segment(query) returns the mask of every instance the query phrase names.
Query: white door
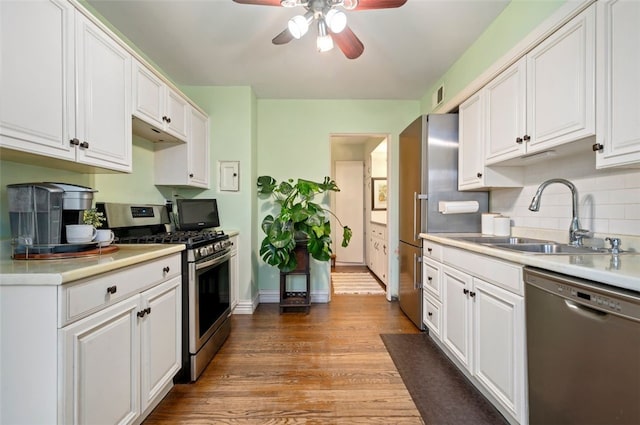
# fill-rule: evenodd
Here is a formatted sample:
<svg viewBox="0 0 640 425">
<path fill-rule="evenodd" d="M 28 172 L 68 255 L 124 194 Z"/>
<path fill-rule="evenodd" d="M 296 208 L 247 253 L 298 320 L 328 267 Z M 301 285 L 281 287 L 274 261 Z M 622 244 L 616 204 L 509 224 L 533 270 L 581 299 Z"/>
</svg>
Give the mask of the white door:
<svg viewBox="0 0 640 425">
<path fill-rule="evenodd" d="M 340 190 L 335 197 L 335 212 L 343 225 L 348 225 L 354 232 L 349 246 L 345 248 L 341 246 L 342 236 L 342 229 L 337 221 L 335 226 L 332 230 L 333 236 L 333 251 L 336 255 L 336 262 L 342 264 L 347 263 L 364 264 L 364 181 L 363 172 L 364 168 L 363 161 L 335 161 L 335 180 Z"/>
</svg>

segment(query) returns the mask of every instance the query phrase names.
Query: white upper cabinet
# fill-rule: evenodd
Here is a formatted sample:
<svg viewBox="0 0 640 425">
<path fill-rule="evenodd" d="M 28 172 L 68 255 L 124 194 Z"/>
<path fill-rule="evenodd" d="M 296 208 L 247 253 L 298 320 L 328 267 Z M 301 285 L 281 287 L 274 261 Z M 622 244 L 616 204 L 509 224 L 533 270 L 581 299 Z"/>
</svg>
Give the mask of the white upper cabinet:
<svg viewBox="0 0 640 425">
<path fill-rule="evenodd" d="M 485 160 L 487 165 L 497 164 L 554 148 L 595 135 L 595 7 L 592 6 L 581 13 L 537 46 L 525 56 L 484 87 L 483 92 L 486 111 L 486 135 Z"/>
<path fill-rule="evenodd" d="M 486 132 L 485 107 L 484 98 L 486 94 L 483 90 L 472 96 L 459 107 L 459 149 L 458 184 L 459 190 L 481 190 L 491 187 L 517 187 L 522 186 L 522 170 L 518 167 L 493 167 L 485 166 L 484 156 Z"/>
<path fill-rule="evenodd" d="M 53 0 L 44 2 L 24 1 L 0 1 L 0 38 L 2 42 L 2 58 L 0 66 L 0 143 L 2 147 L 69 160 L 75 160 L 75 149 L 68 143 L 75 135 L 74 64 L 74 8 L 64 0 Z"/>
<path fill-rule="evenodd" d="M 188 123 L 190 104 L 178 93 L 165 84 L 155 73 L 135 59 L 133 69 L 133 115 L 160 131 L 166 133 L 175 138 L 174 140 L 158 133 L 145 126 L 135 130 L 143 136 L 155 141 L 187 141 L 189 128 Z"/>
<path fill-rule="evenodd" d="M 640 21 L 640 3 L 636 0 L 601 0 L 597 2 L 598 42 L 597 54 L 598 62 L 598 97 L 597 107 L 598 127 L 596 139 L 598 145 L 594 146 L 596 152 L 596 167 L 629 166 L 640 167 L 640 33 L 637 26 Z"/>
<path fill-rule="evenodd" d="M 522 58 L 489 83 L 483 90 L 484 109 L 486 113 L 485 142 L 485 164 L 491 164 L 501 159 L 517 157 L 525 154 L 526 150 L 526 113 L 526 58 Z"/>
<path fill-rule="evenodd" d="M 154 184 L 158 185 L 209 188 L 210 172 L 209 143 L 209 118 L 194 108 L 190 107 L 188 116 L 189 132 L 189 137 L 186 144 L 166 143 L 156 143 L 154 158 Z"/>
<path fill-rule="evenodd" d="M 36 163 L 39 157 L 62 159 L 68 161 L 63 163 L 40 161 L 42 165 L 74 168 L 78 164 L 87 165 L 82 170 L 89 171 L 96 167 L 126 172 L 131 171 L 131 94 L 130 55 L 103 31 L 89 21 L 68 2 L 54 0 L 0 2 L 0 36 L 2 40 L 2 58 L 0 73 L 0 146 L 10 150 L 9 155 L 28 154 Z"/>
<path fill-rule="evenodd" d="M 586 137 L 595 135 L 595 7 L 591 6 L 569 22 L 530 52 L 527 56 L 527 135 L 531 138 L 527 143 L 527 153 L 537 152 Z"/>
<path fill-rule="evenodd" d="M 78 107 L 76 137 L 79 141 L 77 157 L 77 162 L 123 171 L 131 171 L 132 157 L 131 102 L 131 55 L 112 39 L 105 34 L 94 24 L 81 14 L 77 13 L 76 24 L 76 53 L 78 72 Z"/>
</svg>

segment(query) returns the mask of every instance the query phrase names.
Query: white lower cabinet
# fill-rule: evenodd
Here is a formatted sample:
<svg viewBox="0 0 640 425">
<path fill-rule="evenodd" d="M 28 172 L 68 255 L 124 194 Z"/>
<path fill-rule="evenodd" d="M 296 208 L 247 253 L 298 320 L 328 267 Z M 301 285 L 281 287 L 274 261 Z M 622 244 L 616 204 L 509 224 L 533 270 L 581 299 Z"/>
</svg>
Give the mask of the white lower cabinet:
<svg viewBox="0 0 640 425">
<path fill-rule="evenodd" d="M 512 423 L 527 424 L 524 298 L 522 275 L 522 266 L 463 250 L 444 246 L 442 250 L 442 264 L 430 258 L 423 258 L 424 294 L 424 321 L 432 335 L 451 359 Z M 435 286 L 432 279 L 439 275 L 440 282 Z M 440 289 L 440 300 L 435 294 L 434 286 Z"/>
<path fill-rule="evenodd" d="M 181 253 L 176 253 L 60 286 L 46 285 L 41 286 L 29 285 L 0 286 L 0 317 L 3 323 L 12 323 L 11 333 L 2 328 L 0 345 L 2 385 L 12 392 L 3 392 L 0 402 L 0 423 L 23 424 L 118 424 L 141 423 L 173 385 L 172 379 L 181 367 L 182 329 Z"/>
<path fill-rule="evenodd" d="M 60 334 L 63 364 L 63 411 L 62 423 L 77 424 L 124 424 L 131 423 L 150 407 L 158 396 L 164 395 L 163 390 L 180 368 L 181 350 L 181 277 L 175 277 L 170 280 L 141 293 L 130 297 L 86 318 L 61 329 Z"/>
<path fill-rule="evenodd" d="M 387 284 L 388 254 L 386 231 L 386 226 L 372 223 L 370 229 L 371 234 L 368 246 L 368 265 L 371 270 L 385 285 Z"/>
</svg>

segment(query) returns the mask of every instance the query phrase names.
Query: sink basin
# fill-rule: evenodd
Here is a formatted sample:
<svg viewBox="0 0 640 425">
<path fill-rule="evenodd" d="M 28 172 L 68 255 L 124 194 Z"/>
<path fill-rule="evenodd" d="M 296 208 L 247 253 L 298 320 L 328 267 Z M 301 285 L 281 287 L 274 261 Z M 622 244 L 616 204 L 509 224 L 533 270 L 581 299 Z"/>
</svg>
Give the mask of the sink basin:
<svg viewBox="0 0 640 425">
<path fill-rule="evenodd" d="M 513 245 L 534 243 L 539 244 L 550 244 L 555 243 L 550 241 L 530 238 L 516 237 L 504 236 L 506 237 L 498 236 L 462 236 L 460 237 L 451 237 L 454 239 L 473 243 L 494 245 L 495 244 Z"/>
<path fill-rule="evenodd" d="M 523 243 L 519 244 L 501 243 L 495 243 L 490 245 L 497 248 L 512 250 L 526 253 L 539 254 L 605 254 L 609 252 L 609 250 L 605 248 L 597 248 L 584 246 L 580 247 L 577 247 L 566 244 L 548 243 Z"/>
</svg>

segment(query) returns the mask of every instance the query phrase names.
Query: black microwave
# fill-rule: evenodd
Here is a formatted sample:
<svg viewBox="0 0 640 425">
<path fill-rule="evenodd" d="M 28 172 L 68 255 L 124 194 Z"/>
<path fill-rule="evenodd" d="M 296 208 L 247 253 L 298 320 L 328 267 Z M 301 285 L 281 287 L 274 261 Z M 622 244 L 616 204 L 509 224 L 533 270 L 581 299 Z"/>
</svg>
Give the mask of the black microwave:
<svg viewBox="0 0 640 425">
<path fill-rule="evenodd" d="M 220 225 L 217 203 L 216 199 L 177 199 L 178 221 L 178 228 L 181 230 L 195 230 L 207 228 L 219 227 Z"/>
</svg>

